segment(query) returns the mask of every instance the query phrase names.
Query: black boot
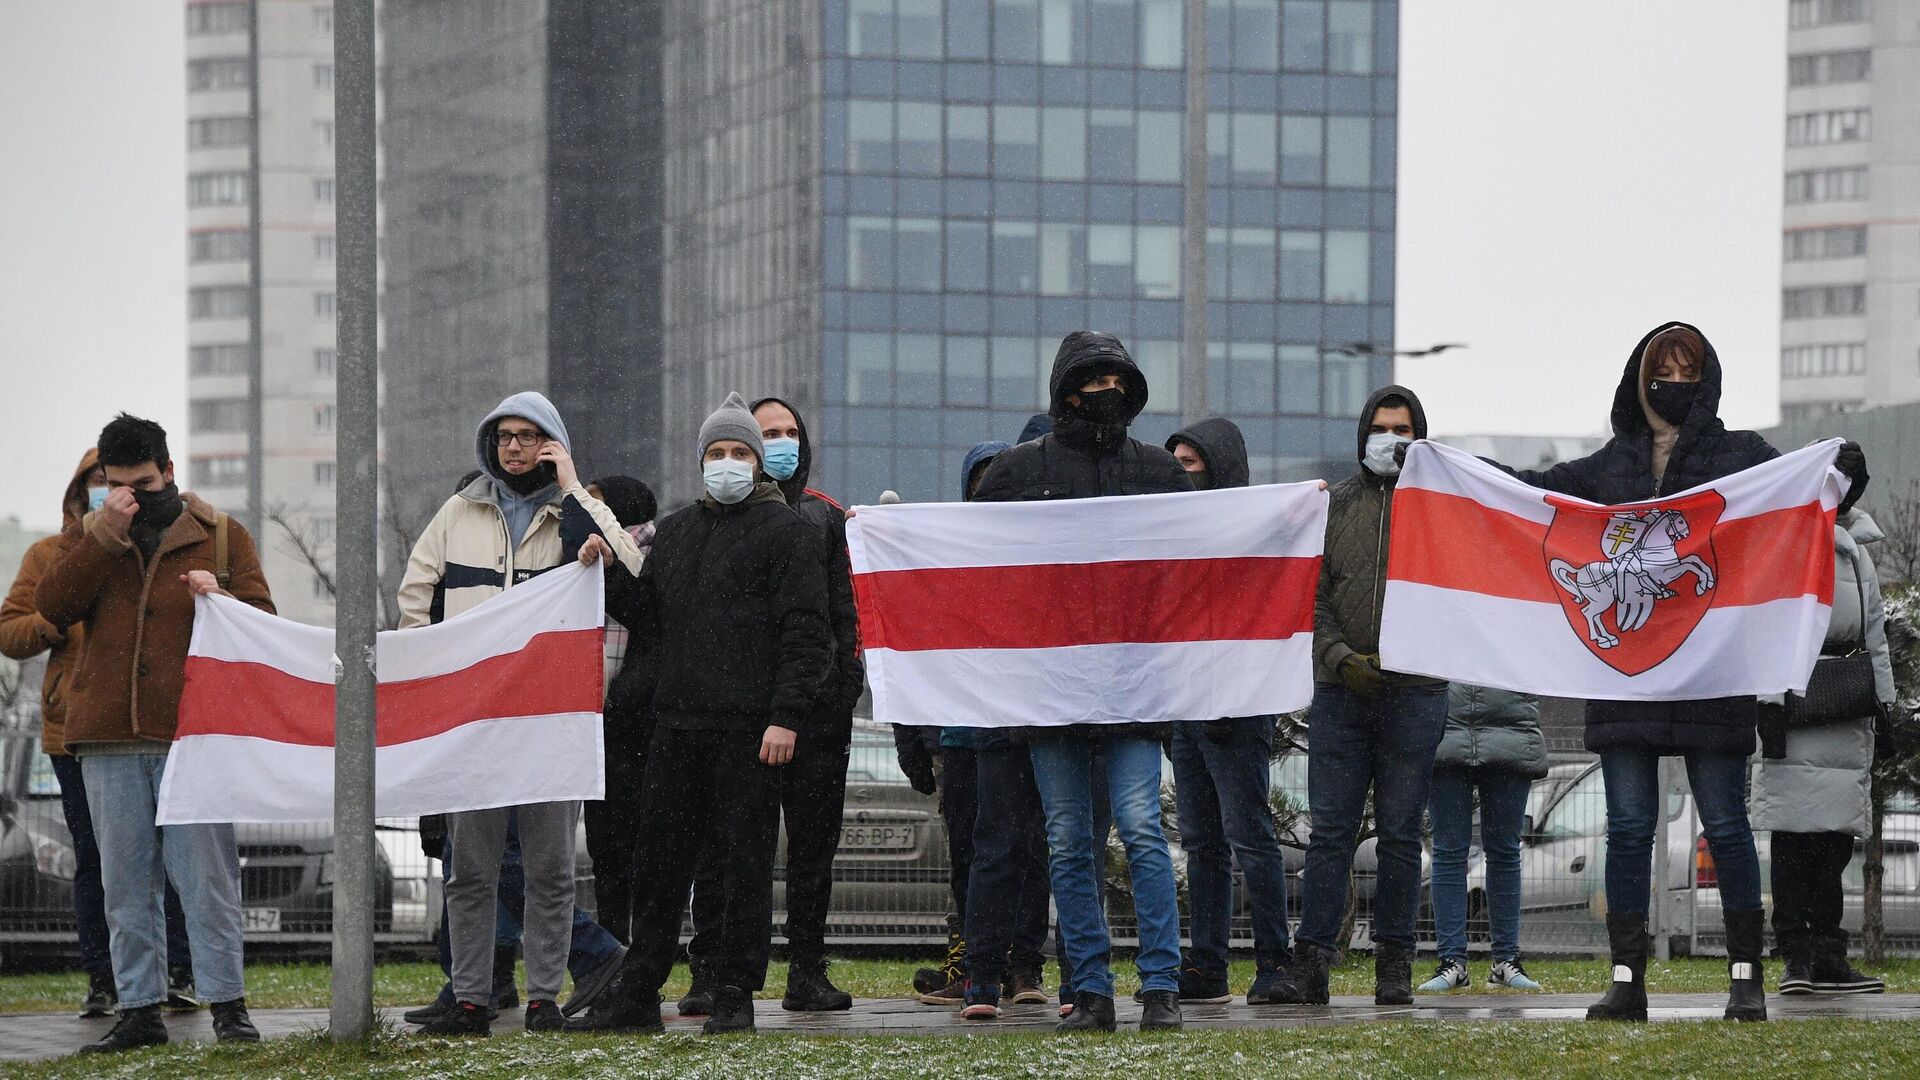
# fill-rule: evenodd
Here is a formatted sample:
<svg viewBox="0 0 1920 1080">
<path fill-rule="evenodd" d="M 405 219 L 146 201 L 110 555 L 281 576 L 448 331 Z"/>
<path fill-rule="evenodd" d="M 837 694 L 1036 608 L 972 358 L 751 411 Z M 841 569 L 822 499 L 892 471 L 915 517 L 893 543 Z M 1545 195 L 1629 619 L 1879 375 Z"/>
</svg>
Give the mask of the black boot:
<svg viewBox="0 0 1920 1080">
<path fill-rule="evenodd" d="M 1173 991 L 1156 990 L 1145 992 L 1140 1023 L 1140 1031 L 1163 1030 L 1180 1030 L 1183 1026 L 1178 993 Z"/>
<path fill-rule="evenodd" d="M 1272 1003 L 1294 1005 L 1304 1004 L 1323 1005 L 1329 1003 L 1329 990 L 1331 954 L 1316 946 L 1304 942 L 1297 945 L 1291 962 L 1273 986 L 1268 1000 Z"/>
<path fill-rule="evenodd" d="M 1057 1033 L 1100 1032 L 1112 1032 L 1116 1029 L 1115 1006 L 1111 997 L 1087 991 L 1075 992 L 1072 1011 L 1055 1027 Z"/>
<path fill-rule="evenodd" d="M 492 988 L 490 1005 L 495 1012 L 516 1007 L 521 1003 L 517 990 L 515 965 L 518 956 L 517 949 L 512 946 L 495 946 Z"/>
<path fill-rule="evenodd" d="M 783 1010 L 797 1012 L 843 1011 L 852 1007 L 852 996 L 833 985 L 828 978 L 826 958 L 822 957 L 796 957 L 790 961 L 785 994 L 782 1003 Z"/>
<path fill-rule="evenodd" d="M 97 1019 L 113 1016 L 117 1003 L 117 992 L 113 977 L 109 975 L 90 975 L 88 992 L 83 1002 L 83 1007 L 79 1016 L 83 1019 Z"/>
<path fill-rule="evenodd" d="M 486 1007 L 468 1002 L 457 1002 L 453 1009 L 418 1028 L 415 1034 L 432 1037 L 488 1037 L 490 1033 L 489 1011 Z"/>
<path fill-rule="evenodd" d="M 964 982 L 966 975 L 966 951 L 962 925 L 955 916 L 948 917 L 947 953 L 940 966 L 917 969 L 912 980 L 914 991 L 919 995 L 930 994 L 948 987 L 957 982 Z"/>
<path fill-rule="evenodd" d="M 690 960 L 691 985 L 686 995 L 678 1000 L 677 1009 L 681 1017 L 707 1016 L 713 1013 L 715 982 L 711 964 L 703 959 L 696 958 Z"/>
<path fill-rule="evenodd" d="M 1877 994 L 1885 991 L 1884 980 L 1860 972 L 1852 967 L 1847 956 L 1847 941 L 1845 931 L 1839 931 L 1837 935 L 1821 937 L 1811 943 L 1810 984 L 1812 992 L 1846 994 Z"/>
<path fill-rule="evenodd" d="M 1764 910 L 1727 912 L 1725 916 L 1730 978 L 1730 998 L 1724 1014 L 1726 1019 L 1742 1021 L 1763 1021 L 1767 1019 L 1762 963 Z"/>
<path fill-rule="evenodd" d="M 1781 995 L 1803 995 L 1812 993 L 1812 961 L 1813 943 L 1804 930 L 1791 936 L 1776 934 L 1783 961 L 1783 971 L 1778 990 Z"/>
<path fill-rule="evenodd" d="M 113 1053 L 166 1044 L 169 1040 L 167 1031 L 162 1021 L 160 1006 L 156 1004 L 121 1011 L 119 1020 L 113 1028 L 102 1040 L 82 1048 L 78 1052 L 83 1055 Z"/>
<path fill-rule="evenodd" d="M 737 986 L 721 985 L 714 992 L 712 1013 L 702 1026 L 702 1034 L 713 1035 L 740 1033 L 751 1033 L 755 1031 L 755 1013 L 752 995 Z"/>
<path fill-rule="evenodd" d="M 261 1035 L 251 1020 L 244 997 L 225 1002 L 215 1002 L 211 1006 L 212 1025 L 218 1042 L 260 1042 Z"/>
<path fill-rule="evenodd" d="M 1648 1004 L 1644 979 L 1649 947 L 1647 916 L 1643 913 L 1609 912 L 1606 919 L 1611 961 L 1611 985 L 1600 1000 L 1589 1007 L 1586 1015 L 1588 1020 L 1646 1021 Z"/>
<path fill-rule="evenodd" d="M 1378 943 L 1375 952 L 1375 975 L 1376 979 L 1375 1004 L 1383 1006 L 1401 1006 L 1413 1004 L 1411 952 L 1398 946 Z"/>
<path fill-rule="evenodd" d="M 658 1034 L 664 1031 L 660 1008 L 661 998 L 657 992 L 633 993 L 627 991 L 616 978 L 615 982 L 600 993 L 584 1013 L 567 1021 L 564 1029 L 570 1033 L 621 1033 Z"/>
</svg>

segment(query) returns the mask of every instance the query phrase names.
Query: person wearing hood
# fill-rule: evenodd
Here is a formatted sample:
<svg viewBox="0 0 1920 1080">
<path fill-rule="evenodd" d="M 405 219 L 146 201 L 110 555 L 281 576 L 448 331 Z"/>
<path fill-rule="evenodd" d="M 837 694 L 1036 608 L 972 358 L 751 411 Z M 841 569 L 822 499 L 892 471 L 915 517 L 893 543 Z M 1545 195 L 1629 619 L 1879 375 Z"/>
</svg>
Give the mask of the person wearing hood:
<svg viewBox="0 0 1920 1080">
<path fill-rule="evenodd" d="M 82 1053 L 122 1051 L 169 1041 L 159 1013 L 167 996 L 164 891 L 170 881 L 179 895 L 192 948 L 195 985 L 212 1004 L 213 1028 L 221 1042 L 258 1041 L 245 1004 L 238 850 L 232 824 L 155 825 L 159 788 L 176 727 L 198 595 L 227 595 L 272 614 L 274 609 L 253 539 L 244 527 L 177 485 L 164 431 L 158 424 L 122 413 L 104 427 L 98 439 L 98 457 L 107 490 L 99 505 L 68 525 L 34 593 L 34 606 L 54 635 L 85 626 L 64 692 L 64 743 L 79 761 L 99 856 L 120 1020 L 106 1037 Z"/>
<path fill-rule="evenodd" d="M 660 1032 L 660 990 L 672 969 L 690 889 L 703 854 L 711 854 L 719 871 L 721 903 L 710 962 L 715 984 L 705 1034 L 754 1030 L 753 994 L 764 986 L 771 938 L 773 861 L 778 833 L 781 779 L 803 738 L 814 737 L 838 706 L 825 697 L 838 645 L 830 619 L 825 544 L 762 470 L 767 456 L 761 428 L 739 394 L 732 393 L 701 425 L 698 454 L 706 496 L 659 522 L 651 552 L 636 579 L 616 572 L 609 577 L 608 612 L 631 630 L 634 652 L 651 656 L 653 733 L 641 795 L 634 862 L 633 942 L 618 977 L 569 1030 Z M 639 668 L 630 664 L 615 689 Z"/>
<path fill-rule="evenodd" d="M 1856 838 L 1866 837 L 1872 810 L 1871 788 L 1877 724 L 1889 724 L 1897 694 L 1878 575 L 1869 550 L 1886 536 L 1866 512 L 1854 506 L 1838 516 L 1834 530 L 1836 565 L 1831 616 L 1822 653 L 1829 658 L 1865 655 L 1871 669 L 1872 701 L 1878 708 L 1821 708 L 1812 695 L 1762 699 L 1760 710 L 1761 757 L 1751 787 L 1752 828 L 1771 831 L 1773 931 L 1785 964 L 1778 991 L 1783 994 L 1883 992 L 1883 980 L 1857 971 L 1848 961 L 1848 934 L 1841 924 L 1844 908 L 1842 876 L 1854 853 Z"/>
<path fill-rule="evenodd" d="M 1179 933 L 1177 894 L 1168 848 L 1160 826 L 1160 754 L 1169 726 L 1161 722 L 1030 727 L 1021 730 L 1029 745 L 1035 779 L 1045 811 L 1052 887 L 1073 976 L 1074 1007 L 1060 1026 L 1060 1031 L 1114 1030 L 1113 980 L 1108 961 L 1110 942 L 1098 892 L 1102 861 L 1093 835 L 1093 777 L 1097 770 L 1109 780 L 1111 811 L 1128 856 L 1141 944 L 1136 960 L 1143 982 L 1142 1029 L 1177 1028 L 1181 1022 L 1178 999 Z M 1051 432 L 1001 453 L 989 467 L 974 501 L 1031 501 L 1193 491 L 1187 473 L 1167 450 L 1132 439 L 1127 430 L 1148 403 L 1148 382 L 1122 343 L 1110 334 L 1082 330 L 1066 335 L 1056 355 L 1049 386 Z M 986 993 L 989 988 L 975 984 L 968 993 Z"/>
<path fill-rule="evenodd" d="M 1447 704 L 1446 682 L 1381 669 L 1378 653 L 1383 597 L 1401 447 L 1426 435 L 1427 419 L 1417 396 L 1404 386 L 1387 386 L 1372 392 L 1359 417 L 1356 447 L 1360 470 L 1330 489 L 1327 531 L 1315 609 L 1314 660 L 1315 692 L 1309 715 L 1308 780 L 1312 830 L 1302 878 L 1303 908 L 1293 960 L 1271 999 L 1286 1004 L 1326 1004 L 1331 959 L 1346 942 L 1340 940 L 1355 847 L 1371 789 L 1377 835 L 1378 878 L 1373 929 L 1377 1005 L 1409 1004 L 1412 1000 L 1411 969 L 1421 879 L 1422 827 L 1435 751 L 1441 737 Z"/>
<path fill-rule="evenodd" d="M 1179 978 L 1182 1002 L 1223 1003 L 1232 1000 L 1228 974 L 1228 942 L 1233 903 L 1232 864 L 1237 861 L 1245 878 L 1253 919 L 1257 974 L 1245 997 L 1248 1004 L 1268 1004 L 1291 957 L 1288 937 L 1285 865 L 1269 805 L 1269 765 L 1277 717 L 1259 716 L 1176 722 L 1170 749 L 1181 838 L 1187 856 L 1193 945 Z M 1175 433 L 1165 444 L 1199 490 L 1247 487 L 1251 476 L 1243 434 L 1231 420 L 1212 417 Z"/>
<path fill-rule="evenodd" d="M 1650 944 L 1647 928 L 1652 852 L 1660 801 L 1658 763 L 1662 756 L 1682 756 L 1719 877 L 1729 959 L 1730 995 L 1727 1019 L 1766 1020 L 1762 959 L 1764 915 L 1759 868 L 1745 800 L 1748 758 L 1755 744 L 1757 705 L 1753 697 L 1674 701 L 1589 701 L 1586 706 L 1584 745 L 1601 758 L 1607 801 L 1606 898 L 1612 982 L 1587 1016 L 1596 1020 L 1646 1020 L 1645 970 Z M 1592 455 L 1537 471 L 1507 470 L 1536 487 L 1606 505 L 1655 500 L 1729 475 L 1779 456 L 1778 451 L 1756 432 L 1728 430 L 1718 416 L 1723 374 L 1716 352 L 1696 326 L 1670 321 L 1648 332 L 1632 350 L 1613 398 L 1611 439 Z M 1867 481 L 1864 453 L 1851 441 L 1842 447 L 1836 466 L 1851 479 L 1842 512 L 1863 492 Z"/>
<path fill-rule="evenodd" d="M 560 524 L 568 505 L 587 514 L 598 527 L 577 552 L 582 562 L 612 556 L 631 574 L 642 564 L 638 547 L 606 505 L 587 492 L 575 470 L 567 430 L 557 410 L 543 395 L 530 391 L 510 395 L 483 418 L 476 431 L 476 457 L 483 474 L 446 501 L 415 543 L 398 593 L 401 629 L 436 623 L 468 611 L 490 597 L 573 560 Z M 566 1024 L 557 1003 L 573 939 L 575 835 L 580 812 L 578 800 L 494 807 L 446 815 L 451 867 L 446 892 L 454 1007 L 431 1017 L 418 1029 L 421 1035 L 488 1035 L 496 962 L 497 895 L 510 826 L 518 836 L 524 885 L 521 941 L 527 972 L 526 1028 L 531 1031 L 557 1031 Z"/>
</svg>

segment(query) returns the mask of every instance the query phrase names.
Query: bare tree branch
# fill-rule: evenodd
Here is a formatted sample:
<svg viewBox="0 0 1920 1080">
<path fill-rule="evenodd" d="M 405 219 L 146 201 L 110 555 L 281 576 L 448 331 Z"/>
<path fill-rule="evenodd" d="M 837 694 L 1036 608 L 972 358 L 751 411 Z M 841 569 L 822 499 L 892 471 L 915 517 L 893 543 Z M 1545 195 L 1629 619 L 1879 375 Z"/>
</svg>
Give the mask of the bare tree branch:
<svg viewBox="0 0 1920 1080">
<path fill-rule="evenodd" d="M 1881 548 L 1885 553 L 1874 556 L 1880 565 L 1902 582 L 1920 582 L 1920 481 L 1909 481 L 1904 490 L 1896 488 L 1888 495 L 1883 512 L 1875 518 L 1887 536 Z"/>
<path fill-rule="evenodd" d="M 301 520 L 298 513 L 281 504 L 274 504 L 265 509 L 264 516 L 267 521 L 280 529 L 284 537 L 282 551 L 299 559 L 310 568 L 330 598 L 338 598 L 333 571 L 330 566 L 330 544 L 320 541 L 311 522 Z"/>
</svg>

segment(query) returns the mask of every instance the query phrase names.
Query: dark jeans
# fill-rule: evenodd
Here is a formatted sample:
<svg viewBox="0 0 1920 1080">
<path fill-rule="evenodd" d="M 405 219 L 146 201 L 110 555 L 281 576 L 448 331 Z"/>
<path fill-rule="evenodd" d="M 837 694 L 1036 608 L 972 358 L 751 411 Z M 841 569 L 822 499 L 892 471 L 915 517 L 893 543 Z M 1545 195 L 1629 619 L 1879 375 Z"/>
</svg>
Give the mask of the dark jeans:
<svg viewBox="0 0 1920 1080">
<path fill-rule="evenodd" d="M 98 849 L 79 760 L 69 754 L 48 755 L 60 790 L 62 810 L 74 850 L 73 902 L 82 966 L 89 976 L 111 981 L 113 972 Z M 191 971 L 191 950 L 179 898 L 171 884 L 167 884 L 165 900 L 168 968 L 170 972 L 183 973 Z"/>
<path fill-rule="evenodd" d="M 785 931 L 790 957 L 797 960 L 818 960 L 825 955 L 824 931 L 830 908 L 833 862 L 841 836 L 851 736 L 832 735 L 817 739 L 801 734 L 792 761 L 781 769 L 779 798 L 786 825 L 786 908 Z M 690 958 L 705 960 L 718 951 L 723 902 L 723 866 L 727 856 L 723 844 L 709 844 L 700 859 L 692 894 L 694 933 L 687 950 Z"/>
<path fill-rule="evenodd" d="M 623 944 L 631 941 L 633 875 L 632 871 L 633 839 L 637 833 L 640 789 L 645 770 L 645 748 L 609 740 L 606 745 L 605 799 L 583 803 L 583 815 L 595 882 L 596 921 Z"/>
<path fill-rule="evenodd" d="M 1435 767 L 1430 798 L 1433 849 L 1431 893 L 1439 958 L 1466 961 L 1468 934 L 1467 872 L 1474 822 L 1474 794 L 1479 796 L 1479 825 L 1483 843 L 1487 901 L 1493 961 L 1518 960 L 1522 886 L 1521 841 L 1526 803 L 1533 781 L 1519 773 L 1502 769 Z"/>
<path fill-rule="evenodd" d="M 974 833 L 978 807 L 976 752 L 972 747 L 942 747 L 941 752 L 941 770 L 939 794 L 940 811 L 946 830 L 949 861 L 950 888 L 960 925 L 965 926 L 969 881 L 976 848 Z"/>
<path fill-rule="evenodd" d="M 1302 882 L 1304 910 L 1297 940 L 1331 951 L 1345 945 L 1338 940 L 1346 905 L 1353 858 L 1370 790 L 1373 796 L 1378 871 L 1373 910 L 1373 941 L 1412 951 L 1421 884 L 1422 818 L 1427 805 L 1435 752 L 1443 732 L 1448 701 L 1446 685 L 1395 688 L 1372 698 L 1362 698 L 1340 685 L 1318 684 L 1309 716 L 1308 774 L 1311 833 Z"/>
<path fill-rule="evenodd" d="M 1777 831 L 1772 833 L 1771 855 L 1774 909 L 1772 919 L 1776 943 L 1783 949 L 1802 942 L 1834 941 L 1844 951 L 1849 935 L 1840 925 L 1844 912 L 1842 876 L 1854 853 L 1855 837 L 1840 832 L 1800 833 Z"/>
<path fill-rule="evenodd" d="M 672 970 L 689 893 L 703 855 L 708 855 L 719 877 L 718 910 L 707 922 L 714 930 L 711 958 L 717 983 L 755 992 L 764 987 L 771 935 L 772 867 L 779 828 L 781 769 L 759 762 L 762 732 L 657 729 L 648 752 L 634 865 L 634 940 L 621 970 L 621 984 L 633 995 L 656 993 Z M 723 840 L 706 852 L 709 836 Z"/>
<path fill-rule="evenodd" d="M 1271 746 L 1276 723 L 1273 716 L 1176 723 L 1171 748 L 1180 836 L 1187 859 L 1191 917 L 1190 963 L 1205 973 L 1225 975 L 1228 969 L 1228 946 L 1232 909 L 1232 862 L 1239 862 L 1250 895 L 1257 966 L 1263 970 L 1279 969 L 1289 960 L 1285 867 L 1268 800 Z"/>
<path fill-rule="evenodd" d="M 969 751 L 975 771 L 977 811 L 970 828 L 973 850 L 964 910 L 969 981 L 982 987 L 1001 983 L 1009 966 L 1037 972 L 1041 968 L 1048 927 L 1049 885 L 1046 841 L 1039 795 L 1034 782 L 1031 757 L 1025 745 L 1003 745 L 998 748 Z"/>
<path fill-rule="evenodd" d="M 1660 755 L 1655 751 L 1616 749 L 1600 752 L 1607 804 L 1607 849 L 1605 877 L 1607 906 L 1612 911 L 1643 914 L 1649 911 L 1652 851 L 1662 799 L 1658 771 Z M 1724 912 L 1746 912 L 1762 910 L 1758 861 L 1746 807 L 1747 755 L 1696 751 L 1684 753 L 1689 783 L 1718 875 L 1722 907 Z"/>
</svg>

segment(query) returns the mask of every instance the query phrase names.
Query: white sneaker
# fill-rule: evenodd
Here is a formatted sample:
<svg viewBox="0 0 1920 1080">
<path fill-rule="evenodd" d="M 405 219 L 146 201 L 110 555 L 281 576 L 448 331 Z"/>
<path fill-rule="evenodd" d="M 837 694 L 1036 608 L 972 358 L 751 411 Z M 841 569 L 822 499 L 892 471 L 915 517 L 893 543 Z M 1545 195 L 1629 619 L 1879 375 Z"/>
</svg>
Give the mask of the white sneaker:
<svg viewBox="0 0 1920 1080">
<path fill-rule="evenodd" d="M 1541 984 L 1528 975 L 1518 960 L 1501 960 L 1493 966 L 1488 982 L 1492 986 L 1523 990 L 1542 990 Z"/>
<path fill-rule="evenodd" d="M 1436 970 L 1435 975 L 1417 988 L 1421 992 L 1446 992 L 1468 986 L 1470 982 L 1470 976 L 1463 962 L 1452 958 L 1442 959 Z"/>
</svg>

